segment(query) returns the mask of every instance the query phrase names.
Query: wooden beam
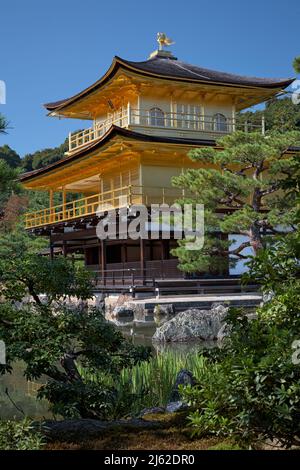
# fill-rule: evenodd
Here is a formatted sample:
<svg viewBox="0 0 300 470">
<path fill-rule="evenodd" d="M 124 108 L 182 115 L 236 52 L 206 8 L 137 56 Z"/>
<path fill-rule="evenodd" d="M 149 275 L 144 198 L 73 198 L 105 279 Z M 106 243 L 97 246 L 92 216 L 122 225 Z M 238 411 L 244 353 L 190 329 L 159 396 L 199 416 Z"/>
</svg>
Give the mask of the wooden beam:
<svg viewBox="0 0 300 470">
<path fill-rule="evenodd" d="M 60 234 L 51 236 L 52 240 L 53 241 L 70 240 L 74 240 L 90 238 L 96 238 L 96 229 L 94 226 L 94 228 L 83 230 L 76 231 L 72 232 L 67 232 Z"/>
</svg>

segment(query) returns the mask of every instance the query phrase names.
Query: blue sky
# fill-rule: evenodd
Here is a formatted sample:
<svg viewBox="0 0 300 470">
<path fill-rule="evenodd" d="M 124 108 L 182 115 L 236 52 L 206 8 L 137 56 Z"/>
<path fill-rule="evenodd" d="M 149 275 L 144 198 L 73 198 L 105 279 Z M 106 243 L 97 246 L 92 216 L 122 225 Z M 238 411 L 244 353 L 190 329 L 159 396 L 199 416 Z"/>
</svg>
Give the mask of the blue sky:
<svg viewBox="0 0 300 470">
<path fill-rule="evenodd" d="M 293 58 L 300 54 L 299 33 L 300 2 L 296 0 L 251 0 L 246 1 L 236 0 L 185 0 L 161 1 L 155 0 L 105 0 L 52 0 L 48 2 L 39 0 L 9 0 L 0 4 L 0 79 L 5 80 L 7 88 L 7 105 L 0 105 L 0 112 L 6 115 L 12 126 L 8 136 L 0 136 L 0 146 L 7 143 L 21 155 L 43 148 L 56 146 L 63 142 L 69 131 L 83 127 L 81 121 L 48 118 L 41 104 L 70 96 L 89 85 L 101 76 L 109 66 L 114 55 L 133 60 L 144 60 L 156 46 L 156 31 L 165 31 L 176 43 L 171 50 L 182 60 L 213 69 L 250 75 L 276 77 L 294 76 L 291 64 Z M 87 121 L 84 127 L 90 127 Z"/>
</svg>

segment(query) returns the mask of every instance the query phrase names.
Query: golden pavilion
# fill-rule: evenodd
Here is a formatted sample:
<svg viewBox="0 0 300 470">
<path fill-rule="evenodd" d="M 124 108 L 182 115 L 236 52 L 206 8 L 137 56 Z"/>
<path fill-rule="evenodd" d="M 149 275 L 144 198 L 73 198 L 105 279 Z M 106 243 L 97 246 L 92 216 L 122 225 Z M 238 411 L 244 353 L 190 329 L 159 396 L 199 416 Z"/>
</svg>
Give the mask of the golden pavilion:
<svg viewBox="0 0 300 470">
<path fill-rule="evenodd" d="M 163 47 L 160 41 L 160 46 L 147 60 L 136 62 L 115 57 L 106 73 L 93 84 L 72 97 L 45 104 L 50 116 L 84 120 L 88 121 L 88 128 L 69 135 L 69 148 L 64 158 L 43 168 L 23 174 L 20 179 L 27 190 L 47 191 L 49 195 L 49 208 L 26 214 L 26 229 L 37 235 L 50 237 L 50 257 L 59 252 L 66 256 L 81 255 L 87 267 L 99 273 L 98 281 L 100 285 L 129 286 L 133 281 L 146 285 L 149 279 L 182 279 L 184 274 L 177 268 L 178 261 L 170 252 L 177 244 L 175 239 L 133 239 L 99 240 L 96 233 L 98 204 L 109 204 L 118 209 L 124 200 L 132 204 L 172 203 L 181 196 L 180 190 L 172 187 L 171 178 L 198 164 L 191 162 L 187 155 L 191 149 L 216 145 L 216 138 L 238 130 L 237 112 L 270 99 L 287 87 L 294 80 L 250 77 L 216 71 L 183 62 Z M 55 193 L 61 193 L 61 204 L 54 206 L 53 197 Z M 260 129 L 264 133 L 264 121 Z"/>
</svg>

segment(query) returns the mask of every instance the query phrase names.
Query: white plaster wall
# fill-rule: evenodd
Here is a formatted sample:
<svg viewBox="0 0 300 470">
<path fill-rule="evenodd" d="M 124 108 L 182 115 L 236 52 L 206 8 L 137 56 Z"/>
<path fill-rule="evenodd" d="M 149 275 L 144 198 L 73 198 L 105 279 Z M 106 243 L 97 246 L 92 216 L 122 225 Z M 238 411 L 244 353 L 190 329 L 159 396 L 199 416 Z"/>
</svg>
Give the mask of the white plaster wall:
<svg viewBox="0 0 300 470">
<path fill-rule="evenodd" d="M 149 166 L 141 165 L 141 173 L 142 185 L 151 187 L 172 187 L 171 180 L 172 176 L 179 176 L 182 170 L 178 167 L 167 167 Z"/>
</svg>

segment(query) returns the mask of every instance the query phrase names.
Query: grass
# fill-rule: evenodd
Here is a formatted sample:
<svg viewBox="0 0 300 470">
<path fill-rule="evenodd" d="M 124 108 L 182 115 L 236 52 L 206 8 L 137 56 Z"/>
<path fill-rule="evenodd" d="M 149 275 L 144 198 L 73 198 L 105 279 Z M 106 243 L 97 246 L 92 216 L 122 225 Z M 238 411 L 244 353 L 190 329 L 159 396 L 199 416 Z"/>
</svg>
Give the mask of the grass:
<svg viewBox="0 0 300 470">
<path fill-rule="evenodd" d="M 203 373 L 207 370 L 205 359 L 196 352 L 192 352 L 184 355 L 165 352 L 166 353 L 154 355 L 149 361 L 144 361 L 134 367 L 123 369 L 116 380 L 110 376 L 104 376 L 100 373 L 92 374 L 80 367 L 81 374 L 86 379 L 98 382 L 99 385 L 104 383 L 115 388 L 117 393 L 114 418 L 123 417 L 121 410 L 124 405 L 124 401 L 126 401 L 126 406 L 127 416 L 137 416 L 144 408 L 161 407 L 165 407 L 167 404 L 178 373 L 182 369 L 186 369 L 192 372 L 195 377 L 201 377 Z"/>
</svg>

